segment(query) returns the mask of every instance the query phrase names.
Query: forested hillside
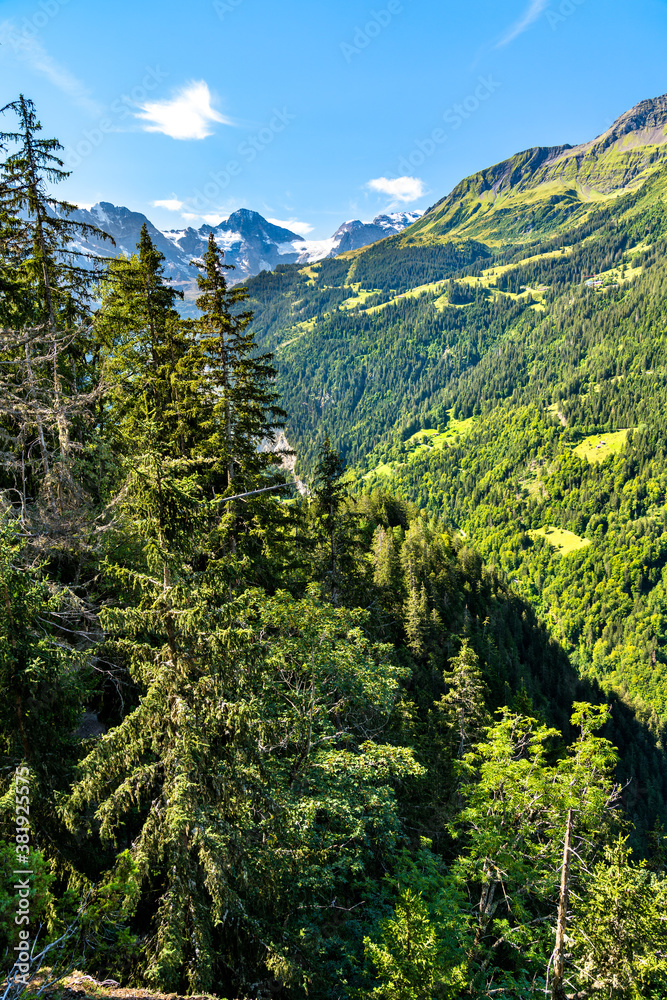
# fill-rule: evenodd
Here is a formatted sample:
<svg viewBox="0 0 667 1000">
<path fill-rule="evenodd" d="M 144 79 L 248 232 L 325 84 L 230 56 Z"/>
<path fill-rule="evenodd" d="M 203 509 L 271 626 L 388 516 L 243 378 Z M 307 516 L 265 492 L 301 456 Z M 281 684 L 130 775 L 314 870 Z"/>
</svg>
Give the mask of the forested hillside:
<svg viewBox="0 0 667 1000">
<path fill-rule="evenodd" d="M 667 398 L 665 283 L 667 169 L 664 162 L 667 103 L 663 97 L 632 109 L 597 141 L 578 148 L 530 151 L 467 180 L 404 233 L 326 267 L 261 275 L 248 284 L 258 339 L 275 349 L 281 389 L 292 402 L 286 432 L 307 474 L 327 433 L 355 471 L 356 489 L 389 488 L 465 536 L 547 623 L 582 677 L 592 677 L 629 700 L 657 735 L 667 719 L 667 620 L 665 616 L 665 405 Z M 568 206 L 552 190 L 567 168 Z"/>
<path fill-rule="evenodd" d="M 81 268 L 75 244 L 83 225 L 49 187 L 65 177 L 57 140 L 43 138 L 33 103 L 22 97 L 4 109 L 0 182 L 0 848 L 0 949 L 5 957 L 4 1000 L 51 991 L 70 968 L 129 988 L 222 997 L 406 1000 L 506 996 L 659 997 L 667 990 L 665 837 L 667 793 L 660 639 L 664 485 L 659 417 L 662 213 L 645 187 L 582 221 L 565 249 L 549 246 L 530 263 L 493 263 L 490 247 L 472 243 L 397 258 L 394 286 L 385 250 L 262 275 L 245 288 L 231 287 L 213 234 L 198 267 L 198 317 L 185 320 L 146 226 L 134 254 Z M 311 484 L 303 497 L 286 478 L 275 444 L 285 426 Z M 609 287 L 582 284 L 582 270 L 615 268 Z M 346 284 L 352 268 L 371 275 L 376 260 L 378 279 Z M 426 271 L 435 284 L 413 290 Z"/>
</svg>

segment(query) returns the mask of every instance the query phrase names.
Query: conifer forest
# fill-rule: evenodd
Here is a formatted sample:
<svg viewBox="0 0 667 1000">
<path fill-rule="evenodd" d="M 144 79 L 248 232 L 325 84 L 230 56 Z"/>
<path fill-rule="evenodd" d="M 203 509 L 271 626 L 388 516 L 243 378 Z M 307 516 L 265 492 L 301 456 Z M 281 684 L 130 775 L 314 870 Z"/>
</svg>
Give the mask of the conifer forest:
<svg viewBox="0 0 667 1000">
<path fill-rule="evenodd" d="M 667 996 L 667 188 L 665 142 L 597 146 L 558 167 L 531 151 L 470 178 L 400 233 L 312 264 L 289 263 L 238 282 L 212 230 L 185 290 L 173 279 L 146 223 L 131 254 L 57 195 L 67 174 L 60 144 L 29 98 L 20 94 L 0 114 L 0 954 L 4 955 L 2 1000 L 73 996 L 72 976 L 91 997 L 203 996 L 233 1000 L 460 1000 L 464 998 L 658 1000 Z M 667 99 L 659 97 L 617 130 L 619 134 L 667 121 Z M 584 172 L 589 187 L 614 194 L 586 200 L 579 185 Z"/>
</svg>

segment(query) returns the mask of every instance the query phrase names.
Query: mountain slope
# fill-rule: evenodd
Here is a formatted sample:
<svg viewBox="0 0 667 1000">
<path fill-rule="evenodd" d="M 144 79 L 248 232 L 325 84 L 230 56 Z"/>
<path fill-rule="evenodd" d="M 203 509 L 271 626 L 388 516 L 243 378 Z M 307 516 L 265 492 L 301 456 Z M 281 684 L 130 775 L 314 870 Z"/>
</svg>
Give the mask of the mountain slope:
<svg viewBox="0 0 667 1000">
<path fill-rule="evenodd" d="M 327 434 L 352 467 L 359 489 L 389 488 L 447 519 L 495 565 L 547 621 L 583 675 L 592 676 L 634 702 L 659 736 L 667 722 L 667 311 L 667 161 L 667 102 L 661 98 L 633 108 L 600 138 L 584 146 L 525 153 L 465 181 L 409 229 L 376 245 L 303 268 L 295 267 L 248 281 L 261 345 L 275 349 L 281 387 L 291 406 L 287 435 L 298 454 L 301 473 L 307 475 Z M 566 173 L 573 190 L 569 203 L 550 203 L 552 186 Z"/>
<path fill-rule="evenodd" d="M 667 162 L 667 96 L 643 102 L 618 118 L 614 124 L 595 140 L 577 146 L 535 147 L 465 179 L 421 218 L 400 241 L 401 245 L 419 240 L 474 238 L 498 247 L 509 240 L 519 244 L 560 227 L 584 220 L 599 202 L 614 199 L 627 192 L 636 189 Z"/>
</svg>

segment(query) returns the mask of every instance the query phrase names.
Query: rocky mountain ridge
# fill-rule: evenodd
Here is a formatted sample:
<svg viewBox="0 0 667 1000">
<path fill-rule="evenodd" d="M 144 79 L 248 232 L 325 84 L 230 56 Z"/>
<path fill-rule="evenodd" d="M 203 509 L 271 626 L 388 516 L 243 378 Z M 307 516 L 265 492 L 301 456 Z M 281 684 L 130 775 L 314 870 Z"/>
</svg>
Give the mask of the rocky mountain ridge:
<svg viewBox="0 0 667 1000">
<path fill-rule="evenodd" d="M 598 137 L 582 144 L 530 148 L 466 178 L 422 216 L 406 235 L 397 237 L 399 243 L 452 239 L 475 239 L 492 246 L 507 245 L 508 241 L 522 243 L 561 226 L 584 219 L 595 205 L 636 189 L 667 162 L 667 94 L 656 98 L 642 101 L 623 114 Z"/>
<path fill-rule="evenodd" d="M 74 247 L 84 253 L 94 253 L 107 257 L 122 253 L 135 253 L 142 225 L 146 225 L 153 242 L 165 257 L 165 272 L 171 281 L 191 292 L 196 278 L 190 265 L 191 259 L 202 257 L 211 231 L 225 255 L 225 260 L 235 268 L 230 274 L 230 284 L 238 283 L 264 270 L 272 270 L 280 264 L 307 264 L 365 246 L 399 232 L 418 219 L 420 213 L 412 212 L 379 215 L 370 222 L 350 220 L 342 224 L 330 238 L 325 240 L 310 240 L 286 228 L 273 224 L 258 213 L 247 209 L 239 209 L 215 226 L 204 224 L 198 229 L 188 227 L 178 230 L 159 230 L 144 214 L 102 201 L 88 209 L 80 209 L 72 216 L 79 221 L 98 227 L 114 238 L 115 245 L 93 239 L 82 241 Z"/>
</svg>

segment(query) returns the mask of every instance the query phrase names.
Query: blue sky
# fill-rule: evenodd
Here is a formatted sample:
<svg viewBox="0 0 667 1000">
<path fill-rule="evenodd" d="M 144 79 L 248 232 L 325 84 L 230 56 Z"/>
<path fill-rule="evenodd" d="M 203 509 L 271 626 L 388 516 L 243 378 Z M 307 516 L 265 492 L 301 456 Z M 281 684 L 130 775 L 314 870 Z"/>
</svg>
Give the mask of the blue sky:
<svg viewBox="0 0 667 1000">
<path fill-rule="evenodd" d="M 161 229 L 216 222 L 240 206 L 250 208 L 311 238 L 327 237 L 347 218 L 369 219 L 381 211 L 425 209 L 448 192 L 462 177 L 528 146 L 583 142 L 605 130 L 612 120 L 639 100 L 667 92 L 667 0 L 468 0 L 467 4 L 433 0 L 191 0 L 0 0 L 0 75 L 3 105 L 23 91 L 36 104 L 46 135 L 60 138 L 72 173 L 58 194 L 84 206 L 103 199 L 147 214 Z"/>
</svg>

